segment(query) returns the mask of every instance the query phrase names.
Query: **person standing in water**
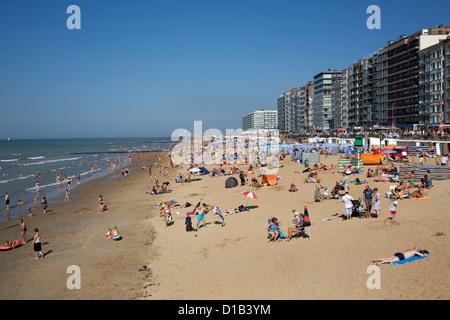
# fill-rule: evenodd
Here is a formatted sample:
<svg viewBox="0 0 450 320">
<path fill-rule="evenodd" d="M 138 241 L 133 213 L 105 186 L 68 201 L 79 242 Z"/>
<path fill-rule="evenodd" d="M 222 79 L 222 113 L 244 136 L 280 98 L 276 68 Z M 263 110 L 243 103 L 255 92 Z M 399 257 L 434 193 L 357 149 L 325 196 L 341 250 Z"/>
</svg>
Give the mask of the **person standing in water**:
<svg viewBox="0 0 450 320">
<path fill-rule="evenodd" d="M 9 196 L 7 192 L 5 192 L 5 199 L 6 209 L 9 210 L 9 204 L 10 200 Z"/>
</svg>

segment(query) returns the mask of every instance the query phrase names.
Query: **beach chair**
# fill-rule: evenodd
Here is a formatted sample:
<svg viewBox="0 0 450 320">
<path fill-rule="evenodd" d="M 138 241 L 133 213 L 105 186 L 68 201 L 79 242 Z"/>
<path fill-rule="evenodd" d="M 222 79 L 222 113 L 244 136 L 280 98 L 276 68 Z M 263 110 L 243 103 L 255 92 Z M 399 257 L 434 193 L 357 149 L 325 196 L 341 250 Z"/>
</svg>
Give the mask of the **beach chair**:
<svg viewBox="0 0 450 320">
<path fill-rule="evenodd" d="M 399 173 L 397 172 L 395 172 L 392 176 L 388 177 L 388 181 L 391 182 L 399 182 Z"/>
</svg>

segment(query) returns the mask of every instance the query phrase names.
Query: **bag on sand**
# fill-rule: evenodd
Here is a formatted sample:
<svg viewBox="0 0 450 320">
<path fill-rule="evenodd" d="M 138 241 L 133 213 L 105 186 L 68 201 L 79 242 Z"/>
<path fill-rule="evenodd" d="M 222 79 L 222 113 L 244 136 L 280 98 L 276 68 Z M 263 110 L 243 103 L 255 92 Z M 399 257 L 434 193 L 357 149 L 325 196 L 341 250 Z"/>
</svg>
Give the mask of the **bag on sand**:
<svg viewBox="0 0 450 320">
<path fill-rule="evenodd" d="M 189 217 L 186 217 L 185 223 L 186 227 L 186 231 L 192 231 L 194 230 L 192 226 L 192 224 L 191 217 L 187 216 Z"/>
</svg>

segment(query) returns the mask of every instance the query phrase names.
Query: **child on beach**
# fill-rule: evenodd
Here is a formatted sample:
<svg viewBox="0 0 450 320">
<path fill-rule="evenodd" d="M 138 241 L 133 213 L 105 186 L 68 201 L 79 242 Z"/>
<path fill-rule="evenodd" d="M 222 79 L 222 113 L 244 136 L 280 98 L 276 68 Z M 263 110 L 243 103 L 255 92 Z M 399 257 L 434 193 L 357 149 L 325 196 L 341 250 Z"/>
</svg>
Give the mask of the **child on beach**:
<svg viewBox="0 0 450 320">
<path fill-rule="evenodd" d="M 377 217 L 377 219 L 380 218 L 381 200 L 381 195 L 378 191 L 378 188 L 374 188 L 375 195 L 374 196 L 374 209 L 376 213 Z"/>
<path fill-rule="evenodd" d="M 395 219 L 397 212 L 397 201 L 396 199 L 392 199 L 392 202 L 390 206 L 391 215 L 391 219 L 394 220 L 395 220 Z"/>
</svg>

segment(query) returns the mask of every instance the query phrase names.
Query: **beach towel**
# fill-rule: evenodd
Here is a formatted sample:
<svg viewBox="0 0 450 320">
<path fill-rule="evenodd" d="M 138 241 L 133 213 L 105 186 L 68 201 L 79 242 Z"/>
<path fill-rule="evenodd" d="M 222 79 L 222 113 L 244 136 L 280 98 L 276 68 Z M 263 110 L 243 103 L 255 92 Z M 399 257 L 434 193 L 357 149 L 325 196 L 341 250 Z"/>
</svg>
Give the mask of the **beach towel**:
<svg viewBox="0 0 450 320">
<path fill-rule="evenodd" d="M 417 256 L 417 255 L 413 257 L 406 259 L 398 261 L 392 262 L 389 264 L 395 265 L 399 265 L 403 264 L 407 262 L 411 262 L 419 259 L 423 259 L 429 255 L 427 254 L 426 253 L 423 257 Z"/>
<path fill-rule="evenodd" d="M 219 209 L 218 207 L 214 206 L 213 209 L 214 212 L 221 217 L 222 221 L 221 225 L 224 226 L 225 224 L 225 220 L 223 215 Z"/>
</svg>

